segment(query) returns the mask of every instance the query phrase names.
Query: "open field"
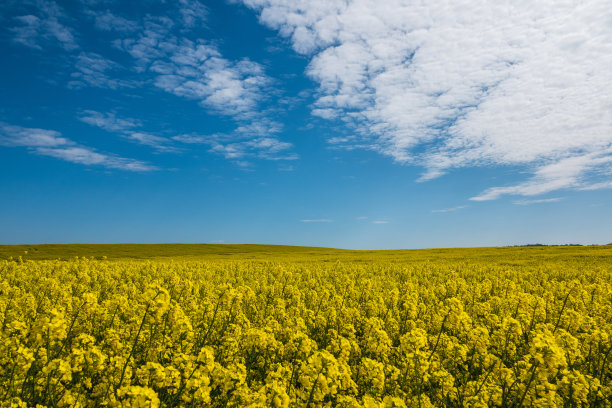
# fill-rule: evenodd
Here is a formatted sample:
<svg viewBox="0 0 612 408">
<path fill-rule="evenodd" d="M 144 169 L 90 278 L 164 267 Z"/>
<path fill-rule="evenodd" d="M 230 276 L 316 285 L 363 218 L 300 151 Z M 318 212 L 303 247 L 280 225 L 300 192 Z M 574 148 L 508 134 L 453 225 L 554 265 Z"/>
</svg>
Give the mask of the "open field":
<svg viewBox="0 0 612 408">
<path fill-rule="evenodd" d="M 225 406 L 276 407 L 520 407 L 612 407 L 612 246 L 572 247 L 526 247 L 376 251 L 353 251 L 322 248 L 245 245 L 32 245 L 0 247 L 0 406 L 89 407 Z"/>
<path fill-rule="evenodd" d="M 96 259 L 121 260 L 144 260 L 151 259 L 160 260 L 171 258 L 189 260 L 279 260 L 302 261 L 335 261 L 339 260 L 361 262 L 405 262 L 442 261 L 471 262 L 478 261 L 498 263 L 510 263 L 529 264 L 554 261 L 569 262 L 586 259 L 595 259 L 603 261 L 612 258 L 612 245 L 578 246 L 497 247 L 479 248 L 446 248 L 406 250 L 349 250 L 319 247 L 311 247 L 245 244 L 241 245 L 217 244 L 60 244 L 56 245 L 0 245 L 0 260 L 5 259 L 22 257 L 29 260 L 69 260 L 75 257 L 92 257 Z"/>
</svg>

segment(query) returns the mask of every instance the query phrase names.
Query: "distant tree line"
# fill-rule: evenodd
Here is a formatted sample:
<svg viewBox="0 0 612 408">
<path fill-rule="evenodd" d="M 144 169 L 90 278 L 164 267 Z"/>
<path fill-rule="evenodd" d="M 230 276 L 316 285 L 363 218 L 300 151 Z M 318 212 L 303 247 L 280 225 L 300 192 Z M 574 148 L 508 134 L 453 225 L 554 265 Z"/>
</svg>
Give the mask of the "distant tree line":
<svg viewBox="0 0 612 408">
<path fill-rule="evenodd" d="M 513 245 L 511 246 L 514 247 L 542 247 L 563 246 L 597 246 L 600 244 L 591 244 L 587 245 L 570 243 L 566 244 L 547 244 L 535 243 L 533 244 Z M 602 244 L 605 246 L 612 245 L 612 243 L 607 243 L 609 244 Z"/>
</svg>

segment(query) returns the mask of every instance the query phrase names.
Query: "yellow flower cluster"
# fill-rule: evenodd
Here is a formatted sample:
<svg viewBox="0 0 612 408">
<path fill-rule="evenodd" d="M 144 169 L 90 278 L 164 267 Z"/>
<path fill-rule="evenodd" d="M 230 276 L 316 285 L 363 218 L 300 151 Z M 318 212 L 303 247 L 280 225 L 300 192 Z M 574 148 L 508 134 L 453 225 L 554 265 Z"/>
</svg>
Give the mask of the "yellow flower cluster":
<svg viewBox="0 0 612 408">
<path fill-rule="evenodd" d="M 172 259 L 164 261 L 114 261 L 79 258 L 69 261 L 0 261 L 0 407 L 277 407 L 377 407 L 612 407 L 612 265 L 609 261 L 555 259 L 539 265 L 493 261 L 378 262 L 240 261 L 205 261 Z"/>
</svg>

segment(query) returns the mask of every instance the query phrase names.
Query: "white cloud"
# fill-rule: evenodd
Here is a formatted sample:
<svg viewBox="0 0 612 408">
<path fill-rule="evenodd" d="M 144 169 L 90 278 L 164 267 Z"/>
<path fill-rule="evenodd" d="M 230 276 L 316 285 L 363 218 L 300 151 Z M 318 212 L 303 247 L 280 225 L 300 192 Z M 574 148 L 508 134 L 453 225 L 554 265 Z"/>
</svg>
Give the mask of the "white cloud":
<svg viewBox="0 0 612 408">
<path fill-rule="evenodd" d="M 467 206 L 463 205 L 462 206 L 458 206 L 449 208 L 433 210 L 430 212 L 435 213 L 444 213 L 456 211 L 462 209 L 467 208 Z"/>
<path fill-rule="evenodd" d="M 99 165 L 107 168 L 138 172 L 145 172 L 157 170 L 157 167 L 141 161 L 99 153 L 87 147 L 67 147 L 63 148 L 38 148 L 34 151 L 39 154 L 44 155 L 79 164 L 88 165 Z"/>
<path fill-rule="evenodd" d="M 188 28 L 194 27 L 197 23 L 204 24 L 208 15 L 208 11 L 206 7 L 200 2 L 196 0 L 179 0 L 179 10 L 183 20 L 183 25 Z"/>
<path fill-rule="evenodd" d="M 38 43 L 39 32 L 42 24 L 39 17 L 32 15 L 22 15 L 14 18 L 20 25 L 11 29 L 14 35 L 13 42 L 36 49 L 40 49 L 42 48 Z"/>
<path fill-rule="evenodd" d="M 89 15 L 93 16 L 94 20 L 94 24 L 97 29 L 104 31 L 131 32 L 135 31 L 139 28 L 139 24 L 136 22 L 114 14 L 108 10 L 103 11 L 88 11 Z"/>
<path fill-rule="evenodd" d="M 219 113 L 232 116 L 236 116 L 241 119 L 256 116 L 258 104 L 265 96 L 264 89 L 269 85 L 270 81 L 259 64 L 246 60 L 231 62 L 221 57 L 215 47 L 202 43 L 198 44 L 184 39 L 181 45 L 167 45 L 170 52 L 169 60 L 157 60 L 150 69 L 159 73 L 155 81 L 156 86 L 170 93 L 190 99 L 198 100 L 202 106 Z"/>
<path fill-rule="evenodd" d="M 34 14 L 18 16 L 14 18 L 17 25 L 10 28 L 10 30 L 13 34 L 13 42 L 36 49 L 42 49 L 46 44 L 57 43 L 63 48 L 68 51 L 72 51 L 79 48 L 74 36 L 72 29 L 61 22 L 67 18 L 62 8 L 55 1 L 40 0 L 35 3 L 36 7 Z"/>
<path fill-rule="evenodd" d="M 171 145 L 173 140 L 138 130 L 134 130 L 142 126 L 141 122 L 135 119 L 129 118 L 118 118 L 113 112 L 105 113 L 89 110 L 84 110 L 77 118 L 87 124 L 101 128 L 109 132 L 118 133 L 125 138 L 136 142 L 140 144 L 152 147 L 159 151 L 168 152 L 177 152 L 181 150 Z"/>
<path fill-rule="evenodd" d="M 281 132 L 283 128 L 283 124 L 279 122 L 270 120 L 267 118 L 259 118 L 258 120 L 252 121 L 241 125 L 236 128 L 235 133 L 242 134 L 248 137 L 251 136 L 266 136 L 277 133 Z"/>
<path fill-rule="evenodd" d="M 88 86 L 103 88 L 117 89 L 121 87 L 133 87 L 134 83 L 130 81 L 116 78 L 109 75 L 109 72 L 116 71 L 122 68 L 119 64 L 100 55 L 95 53 L 82 53 L 78 55 L 74 64 L 76 71 L 71 74 L 71 79 L 68 84 L 68 88 L 79 89 Z"/>
<path fill-rule="evenodd" d="M 511 186 L 489 188 L 479 195 L 471 198 L 469 200 L 480 201 L 484 201 L 496 199 L 504 195 L 514 195 L 533 196 L 550 192 L 561 189 L 576 188 L 587 185 L 593 185 L 586 178 L 587 175 L 598 171 L 603 168 L 609 167 L 612 162 L 612 149 L 607 149 L 599 152 L 573 156 L 552 161 L 548 164 L 542 164 L 534 171 L 534 175 L 527 181 Z"/>
<path fill-rule="evenodd" d="M 116 45 L 130 54 L 136 61 L 137 70 L 154 74 L 154 84 L 159 88 L 174 95 L 195 101 L 213 113 L 229 116 L 237 122 L 236 128 L 232 133 L 211 135 L 185 134 L 174 136 L 172 140 L 187 144 L 204 144 L 209 146 L 211 152 L 217 153 L 243 167 L 250 162 L 245 159 L 254 158 L 270 160 L 295 160 L 299 156 L 288 152 L 293 146 L 280 140 L 274 135 L 282 131 L 283 125 L 279 122 L 270 118 L 270 113 L 260 107 L 262 103 L 274 90 L 270 88 L 273 82 L 265 73 L 263 66 L 248 59 L 231 61 L 223 57 L 216 46 L 204 41 L 194 41 L 175 35 L 174 22 L 161 18 L 147 18 L 142 31 L 137 37 L 120 40 Z"/>
<path fill-rule="evenodd" d="M 329 219 L 302 219 L 301 222 L 306 223 L 330 223 L 334 221 L 330 219 Z"/>
<path fill-rule="evenodd" d="M 85 146 L 81 146 L 70 140 L 61 136 L 59 132 L 52 130 L 33 128 L 28 128 L 0 123 L 0 144 L 7 146 L 19 146 L 29 148 L 30 152 L 37 154 L 56 158 L 74 163 L 86 165 L 98 165 L 106 168 L 140 172 L 152 171 L 158 168 L 145 162 L 141 161 L 98 152 L 94 149 Z"/>
<path fill-rule="evenodd" d="M 205 144 L 213 142 L 216 136 L 209 136 L 194 134 L 183 134 L 177 135 L 172 137 L 173 140 L 183 143 L 188 144 Z"/>
<path fill-rule="evenodd" d="M 223 57 L 217 47 L 209 42 L 201 40 L 193 41 L 183 36 L 177 35 L 176 24 L 170 19 L 163 17 L 146 17 L 141 31 L 136 36 L 115 41 L 115 46 L 127 52 L 135 59 L 137 72 L 150 72 L 154 77 L 153 82 L 158 88 L 177 96 L 197 101 L 204 107 L 212 112 L 230 116 L 238 121 L 249 122 L 239 125 L 243 127 L 256 120 L 266 126 L 278 127 L 279 124 L 269 119 L 260 107 L 260 103 L 274 93 L 272 79 L 266 75 L 263 66 L 246 58 L 237 60 L 230 60 Z M 182 3 L 181 7 L 193 6 L 193 1 Z M 273 133 L 276 129 L 267 129 Z"/>
<path fill-rule="evenodd" d="M 610 182 L 602 182 L 590 184 L 588 184 L 580 188 L 582 190 L 591 190 L 608 189 L 612 188 L 612 181 L 608 181 Z"/>
<path fill-rule="evenodd" d="M 170 32 L 175 23 L 167 17 L 147 17 L 144 22 L 141 30 L 136 37 L 125 37 L 114 42 L 116 47 L 127 52 L 136 60 L 137 64 L 136 69 L 140 72 L 147 70 L 151 62 L 166 55 L 167 48 L 176 46 L 176 38 L 170 35 Z"/>
<path fill-rule="evenodd" d="M 312 58 L 306 73 L 320 85 L 312 114 L 325 118 L 343 120 L 356 129 L 359 140 L 349 140 L 345 147 L 364 146 L 390 156 L 396 161 L 425 167 L 424 180 L 438 177 L 455 167 L 505 165 L 527 167 L 533 171 L 533 178 L 513 186 L 491 188 L 473 199 L 495 199 L 504 194 L 535 195 L 563 188 L 579 188 L 592 179 L 607 173 L 612 143 L 612 14 L 606 0 L 558 2 L 554 0 L 506 3 L 439 0 L 422 3 L 406 0 L 341 0 L 331 1 L 242 0 L 246 4 L 259 12 L 261 22 L 290 39 L 295 50 Z M 591 157 L 596 163 L 575 164 Z"/>
<path fill-rule="evenodd" d="M 7 146 L 40 147 L 54 147 L 68 145 L 74 143 L 69 140 L 61 136 L 59 132 L 51 130 L 34 128 L 26 128 L 18 126 L 15 126 L 0 122 L 0 144 Z"/>
<path fill-rule="evenodd" d="M 376 220 L 372 221 L 372 224 L 387 224 L 390 222 L 383 220 Z"/>
<path fill-rule="evenodd" d="M 295 160 L 299 157 L 294 153 L 286 152 L 293 147 L 293 145 L 271 137 L 261 137 L 242 141 L 228 142 L 222 140 L 222 138 L 216 137 L 217 138 L 206 139 L 203 143 L 207 144 L 211 147 L 210 151 L 222 155 L 228 159 L 235 160 L 254 157 L 256 158 L 270 160 Z"/>
<path fill-rule="evenodd" d="M 140 144 L 152 147 L 159 151 L 166 152 L 178 152 L 181 150 L 169 144 L 172 142 L 167 138 L 159 136 L 144 132 L 128 132 L 125 136 L 129 139 L 135 141 Z"/>
<path fill-rule="evenodd" d="M 553 198 L 544 199 L 524 200 L 520 200 L 514 201 L 514 204 L 519 205 L 529 205 L 533 204 L 550 203 L 558 202 L 563 200 L 563 198 L 561 197 L 557 197 Z"/>
<path fill-rule="evenodd" d="M 91 110 L 84 110 L 78 117 L 79 120 L 90 125 L 98 127 L 110 132 L 125 132 L 131 129 L 136 128 L 141 126 L 140 121 L 130 118 L 125 119 L 117 118 L 115 114 L 111 112 L 105 114 L 103 113 Z"/>
</svg>

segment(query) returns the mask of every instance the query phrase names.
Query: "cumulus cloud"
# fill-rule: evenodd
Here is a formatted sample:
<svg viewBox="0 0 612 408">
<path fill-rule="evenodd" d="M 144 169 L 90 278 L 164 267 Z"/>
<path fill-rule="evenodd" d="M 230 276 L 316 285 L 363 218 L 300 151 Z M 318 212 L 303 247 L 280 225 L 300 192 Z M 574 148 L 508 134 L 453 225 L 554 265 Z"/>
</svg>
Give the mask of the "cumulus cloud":
<svg viewBox="0 0 612 408">
<path fill-rule="evenodd" d="M 86 165 L 96 165 L 111 169 L 117 169 L 129 171 L 142 172 L 156 170 L 156 167 L 145 162 L 141 161 L 98 152 L 95 149 L 79 145 L 73 141 L 64 137 L 58 132 L 53 130 L 33 128 L 27 128 L 4 123 L 0 123 L 0 144 L 7 146 L 15 146 L 27 147 L 31 153 L 52 157 L 74 163 Z"/>
<path fill-rule="evenodd" d="M 66 16 L 62 8 L 55 1 L 39 0 L 36 4 L 33 14 L 29 14 L 15 17 L 14 20 L 15 25 L 9 28 L 13 35 L 13 42 L 32 48 L 38 49 L 42 49 L 44 45 L 53 43 L 58 44 L 67 51 L 71 51 L 79 48 L 72 29 L 65 24 Z"/>
<path fill-rule="evenodd" d="M 516 185 L 492 187 L 472 199 L 479 200 L 495 199 L 505 195 L 535 195 L 563 188 L 608 185 L 612 140 L 612 13 L 606 0 L 560 2 L 553 0 L 505 3 L 439 0 L 423 2 L 408 0 L 344 0 L 328 1 L 242 0 L 259 13 L 260 21 L 290 39 L 294 50 L 311 58 L 306 73 L 319 84 L 313 115 L 344 121 L 354 128 L 356 137 L 335 140 L 337 146 L 369 148 L 391 157 L 398 162 L 423 166 L 425 170 L 421 180 L 430 180 L 456 168 L 471 166 L 525 166 L 533 172 L 533 177 Z"/>
</svg>

